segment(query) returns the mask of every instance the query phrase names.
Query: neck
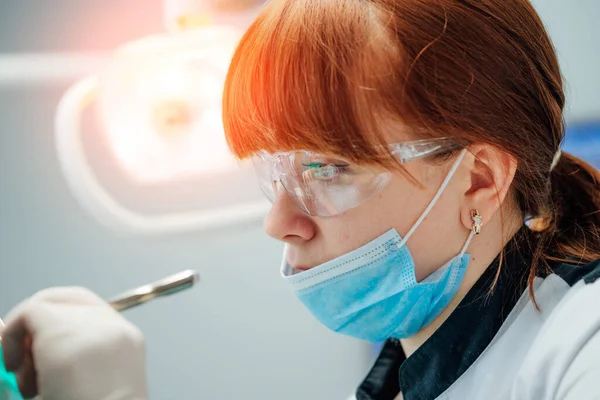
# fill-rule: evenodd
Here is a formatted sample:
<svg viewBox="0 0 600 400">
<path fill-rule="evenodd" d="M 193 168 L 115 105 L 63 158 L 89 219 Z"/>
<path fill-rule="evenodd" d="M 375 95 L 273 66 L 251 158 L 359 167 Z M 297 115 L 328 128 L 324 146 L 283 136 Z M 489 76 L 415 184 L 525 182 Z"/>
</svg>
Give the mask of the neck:
<svg viewBox="0 0 600 400">
<path fill-rule="evenodd" d="M 456 295 L 449 304 L 440 314 L 438 317 L 412 337 L 400 340 L 402 346 L 406 356 L 408 357 L 427 341 L 452 313 L 460 303 L 469 291 L 489 266 L 505 247 L 508 242 L 519 230 L 523 226 L 520 217 L 511 222 L 503 221 L 498 217 L 489 222 L 481 234 L 475 237 L 466 252 L 471 254 L 471 259 L 469 264 L 463 281 Z"/>
</svg>

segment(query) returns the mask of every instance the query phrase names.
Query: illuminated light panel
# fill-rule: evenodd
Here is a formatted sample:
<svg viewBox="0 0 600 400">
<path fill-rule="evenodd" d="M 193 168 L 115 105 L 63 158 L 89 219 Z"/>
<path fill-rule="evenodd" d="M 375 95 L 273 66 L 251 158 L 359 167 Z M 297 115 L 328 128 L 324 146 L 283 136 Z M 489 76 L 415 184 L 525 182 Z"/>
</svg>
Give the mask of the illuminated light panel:
<svg viewBox="0 0 600 400">
<path fill-rule="evenodd" d="M 227 27 L 210 27 L 149 37 L 126 45 L 117 51 L 114 60 L 102 74 L 97 105 L 102 131 L 110 143 L 110 147 L 116 158 L 131 177 L 142 183 L 161 183 L 180 179 L 193 175 L 224 172 L 238 167 L 227 147 L 222 127 L 221 112 L 222 91 L 229 63 L 241 34 L 238 30 Z"/>
</svg>

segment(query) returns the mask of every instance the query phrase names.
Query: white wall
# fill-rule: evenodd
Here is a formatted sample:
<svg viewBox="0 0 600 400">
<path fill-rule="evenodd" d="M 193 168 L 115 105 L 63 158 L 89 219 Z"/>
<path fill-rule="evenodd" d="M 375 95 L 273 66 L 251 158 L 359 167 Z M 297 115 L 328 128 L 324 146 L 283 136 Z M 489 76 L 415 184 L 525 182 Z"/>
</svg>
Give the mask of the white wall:
<svg viewBox="0 0 600 400">
<path fill-rule="evenodd" d="M 531 0 L 540 14 L 550 32 L 559 55 L 561 66 L 567 85 L 567 120 L 587 120 L 600 118 L 600 30 L 598 26 L 600 19 L 600 2 L 596 0 L 575 0 L 571 1 L 557 0 Z"/>
</svg>

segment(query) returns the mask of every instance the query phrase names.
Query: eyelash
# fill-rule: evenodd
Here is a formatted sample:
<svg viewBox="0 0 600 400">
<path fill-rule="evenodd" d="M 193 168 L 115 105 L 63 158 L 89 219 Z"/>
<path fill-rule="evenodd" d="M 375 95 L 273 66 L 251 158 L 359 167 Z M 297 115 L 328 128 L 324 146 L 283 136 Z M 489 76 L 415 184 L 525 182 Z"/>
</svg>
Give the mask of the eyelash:
<svg viewBox="0 0 600 400">
<path fill-rule="evenodd" d="M 336 167 L 340 169 L 348 168 L 350 166 L 347 164 L 338 164 L 328 163 L 314 162 L 310 162 L 312 163 L 305 164 L 303 163 L 302 165 L 307 168 L 322 168 L 331 165 Z"/>
<path fill-rule="evenodd" d="M 314 163 L 302 164 L 307 170 L 317 170 L 329 166 L 333 166 L 337 168 L 336 172 L 339 173 L 335 176 L 324 179 L 320 179 L 321 182 L 329 182 L 334 179 L 339 178 L 340 175 L 352 173 L 348 164 L 333 164 L 313 162 Z"/>
</svg>

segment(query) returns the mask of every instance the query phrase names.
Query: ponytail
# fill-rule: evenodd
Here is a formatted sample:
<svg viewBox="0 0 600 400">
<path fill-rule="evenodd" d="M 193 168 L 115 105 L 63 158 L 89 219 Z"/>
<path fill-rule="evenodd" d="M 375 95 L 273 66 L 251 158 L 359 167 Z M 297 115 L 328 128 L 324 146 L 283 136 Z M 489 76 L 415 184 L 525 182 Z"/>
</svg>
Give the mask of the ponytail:
<svg viewBox="0 0 600 400">
<path fill-rule="evenodd" d="M 567 153 L 563 153 L 550 174 L 549 186 L 550 200 L 548 207 L 541 211 L 541 215 L 529 221 L 528 225 L 531 230 L 535 232 L 536 241 L 532 245 L 534 266 L 542 266 L 549 270 L 549 261 L 565 262 L 577 265 L 588 263 L 600 258 L 600 172 L 592 166 L 579 158 Z M 532 283 L 540 267 L 530 270 L 529 281 L 530 293 L 533 299 Z"/>
<path fill-rule="evenodd" d="M 548 233 L 551 237 L 546 250 L 546 258 L 579 263 L 586 263 L 600 258 L 600 172 L 588 163 L 570 154 L 564 153 L 550 175 L 552 214 L 552 224 Z"/>
</svg>

